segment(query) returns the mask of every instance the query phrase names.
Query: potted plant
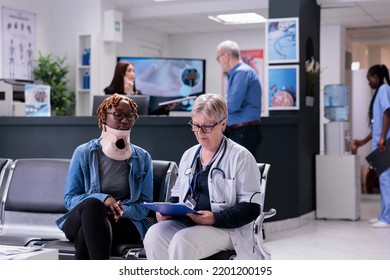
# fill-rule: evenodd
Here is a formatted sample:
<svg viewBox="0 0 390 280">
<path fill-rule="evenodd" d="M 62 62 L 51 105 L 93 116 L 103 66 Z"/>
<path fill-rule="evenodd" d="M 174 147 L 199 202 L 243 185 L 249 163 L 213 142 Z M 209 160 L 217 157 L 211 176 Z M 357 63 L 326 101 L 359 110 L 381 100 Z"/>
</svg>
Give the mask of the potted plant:
<svg viewBox="0 0 390 280">
<path fill-rule="evenodd" d="M 67 86 L 67 82 L 66 77 L 69 72 L 69 67 L 65 64 L 66 59 L 65 55 L 63 58 L 53 56 L 52 54 L 45 55 L 39 54 L 33 74 L 35 81 L 38 81 L 43 84 L 51 86 L 50 99 L 52 115 L 74 115 L 75 109 L 75 96 L 74 92 L 69 92 Z"/>
</svg>

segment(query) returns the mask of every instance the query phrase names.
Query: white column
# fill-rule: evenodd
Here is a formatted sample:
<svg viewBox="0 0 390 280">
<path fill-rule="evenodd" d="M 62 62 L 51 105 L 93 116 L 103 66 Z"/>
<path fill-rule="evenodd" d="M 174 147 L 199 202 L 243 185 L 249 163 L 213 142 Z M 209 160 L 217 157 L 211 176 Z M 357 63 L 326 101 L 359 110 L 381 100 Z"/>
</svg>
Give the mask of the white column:
<svg viewBox="0 0 390 280">
<path fill-rule="evenodd" d="M 345 27 L 338 25 L 330 26 L 321 26 L 320 33 L 320 63 L 321 67 L 320 84 L 320 154 L 324 154 L 325 150 L 324 145 L 324 124 L 329 121 L 324 116 L 324 94 L 323 90 L 325 85 L 330 84 L 336 84 L 345 83 L 345 66 L 346 32 Z"/>
</svg>

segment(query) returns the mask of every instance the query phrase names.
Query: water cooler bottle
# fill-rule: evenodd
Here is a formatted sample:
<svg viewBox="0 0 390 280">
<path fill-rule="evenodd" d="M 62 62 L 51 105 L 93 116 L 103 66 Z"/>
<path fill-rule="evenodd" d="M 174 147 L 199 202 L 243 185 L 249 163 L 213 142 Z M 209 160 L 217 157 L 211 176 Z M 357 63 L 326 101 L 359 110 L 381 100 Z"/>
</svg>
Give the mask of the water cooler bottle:
<svg viewBox="0 0 390 280">
<path fill-rule="evenodd" d="M 340 155 L 349 154 L 348 142 L 351 138 L 351 132 L 349 118 L 349 95 L 348 86 L 341 84 L 336 84 L 332 85 L 326 85 L 324 89 L 325 95 L 325 117 L 331 121 L 324 126 L 325 142 L 325 154 L 330 155 Z"/>
</svg>

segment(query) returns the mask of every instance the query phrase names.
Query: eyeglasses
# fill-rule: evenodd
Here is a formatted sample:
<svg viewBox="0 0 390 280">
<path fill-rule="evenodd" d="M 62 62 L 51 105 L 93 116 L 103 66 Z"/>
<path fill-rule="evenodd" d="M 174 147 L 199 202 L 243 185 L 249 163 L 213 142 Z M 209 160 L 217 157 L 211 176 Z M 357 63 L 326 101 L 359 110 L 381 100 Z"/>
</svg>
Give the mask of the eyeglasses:
<svg viewBox="0 0 390 280">
<path fill-rule="evenodd" d="M 201 125 L 193 124 L 192 120 L 188 122 L 188 125 L 190 129 L 194 132 L 198 132 L 200 130 L 204 133 L 206 134 L 211 133 L 213 128 L 222 122 L 225 119 L 223 119 L 217 122 L 213 125 Z"/>
<path fill-rule="evenodd" d="M 126 117 L 127 120 L 131 122 L 134 122 L 136 118 L 135 115 L 131 114 L 126 114 L 122 112 L 118 112 L 116 111 L 114 112 L 106 112 L 106 114 L 110 114 L 113 115 L 114 119 L 117 120 L 121 121 L 122 119 Z"/>
<path fill-rule="evenodd" d="M 216 57 L 216 61 L 219 62 L 220 57 L 224 55 L 224 53 L 221 54 Z"/>
</svg>

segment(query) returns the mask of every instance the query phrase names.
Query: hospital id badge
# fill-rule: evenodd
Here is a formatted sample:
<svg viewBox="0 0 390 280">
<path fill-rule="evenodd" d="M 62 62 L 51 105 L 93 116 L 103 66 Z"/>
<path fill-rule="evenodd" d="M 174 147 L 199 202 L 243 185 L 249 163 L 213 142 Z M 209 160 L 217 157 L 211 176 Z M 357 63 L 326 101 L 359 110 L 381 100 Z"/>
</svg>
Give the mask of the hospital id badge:
<svg viewBox="0 0 390 280">
<path fill-rule="evenodd" d="M 188 207 L 192 209 L 195 209 L 196 203 L 195 199 L 190 195 L 187 195 L 186 199 L 184 200 L 184 204 Z"/>
</svg>

